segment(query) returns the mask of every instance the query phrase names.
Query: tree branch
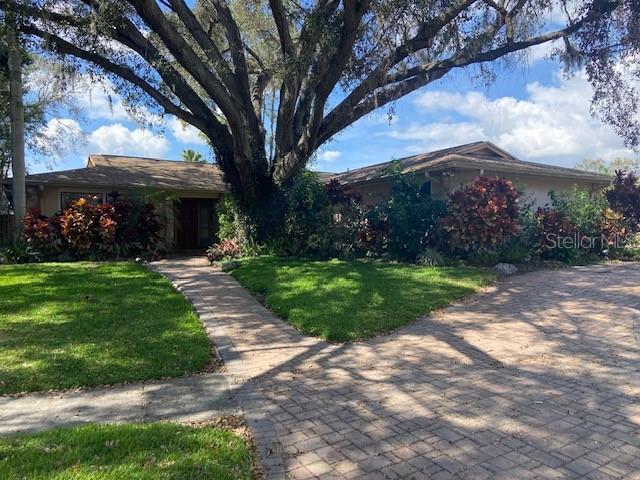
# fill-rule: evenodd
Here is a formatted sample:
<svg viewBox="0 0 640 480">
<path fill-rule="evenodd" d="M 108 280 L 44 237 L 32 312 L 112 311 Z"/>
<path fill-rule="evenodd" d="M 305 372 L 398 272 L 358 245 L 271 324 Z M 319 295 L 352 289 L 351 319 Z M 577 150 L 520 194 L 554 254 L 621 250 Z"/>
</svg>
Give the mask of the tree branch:
<svg viewBox="0 0 640 480">
<path fill-rule="evenodd" d="M 279 36 L 282 52 L 285 58 L 294 55 L 294 47 L 289 28 L 289 22 L 283 5 L 281 0 L 269 0 L 269 3 Z"/>
<path fill-rule="evenodd" d="M 98 54 L 84 50 L 57 36 L 31 25 L 23 25 L 21 29 L 24 33 L 38 37 L 53 45 L 59 53 L 72 56 L 92 63 L 130 83 L 137 87 L 158 103 L 166 112 L 175 116 L 194 126 L 207 135 L 215 146 L 226 149 L 230 148 L 230 135 L 226 127 L 220 123 L 209 110 L 204 118 L 195 115 L 191 112 L 181 108 L 158 90 L 130 69 L 114 62 Z M 185 104 L 189 103 L 189 99 L 181 98 Z M 192 103 L 197 103 L 200 99 L 194 99 Z M 201 115 L 205 112 L 197 112 Z"/>
<path fill-rule="evenodd" d="M 383 86 L 388 71 L 413 53 L 429 46 L 435 36 L 464 10 L 477 0 L 463 0 L 455 4 L 435 18 L 430 22 L 423 24 L 416 35 L 404 44 L 397 48 L 380 62 L 378 66 L 331 111 L 330 115 L 339 115 L 350 110 L 370 93 Z"/>
<path fill-rule="evenodd" d="M 235 78 L 222 54 L 193 13 L 183 0 L 170 0 L 171 6 L 190 33 L 204 52 L 207 57 L 213 64 L 224 82 L 225 87 L 231 92 L 235 90 Z"/>
<path fill-rule="evenodd" d="M 473 53 L 465 50 L 447 59 L 425 65 L 420 65 L 401 73 L 389 76 L 383 81 L 383 88 L 376 91 L 371 91 L 365 100 L 346 108 L 343 101 L 325 117 L 320 128 L 316 148 L 325 142 L 339 131 L 376 109 L 440 78 L 452 69 L 465 67 L 474 64 L 495 60 L 508 54 L 570 35 L 578 30 L 586 23 L 593 20 L 593 15 L 611 12 L 617 7 L 618 2 L 610 2 L 604 1 L 597 13 L 591 12 L 587 14 L 579 21 L 560 30 L 547 33 L 517 42 L 511 42 L 497 48 L 483 52 Z"/>
<path fill-rule="evenodd" d="M 242 122 L 238 114 L 238 109 L 232 97 L 221 82 L 219 78 L 211 72 L 184 39 L 167 20 L 164 13 L 158 7 L 154 0 L 130 0 L 136 11 L 149 27 L 158 35 L 179 64 L 188 66 L 187 70 L 220 108 L 227 119 L 233 124 L 239 126 Z"/>
</svg>

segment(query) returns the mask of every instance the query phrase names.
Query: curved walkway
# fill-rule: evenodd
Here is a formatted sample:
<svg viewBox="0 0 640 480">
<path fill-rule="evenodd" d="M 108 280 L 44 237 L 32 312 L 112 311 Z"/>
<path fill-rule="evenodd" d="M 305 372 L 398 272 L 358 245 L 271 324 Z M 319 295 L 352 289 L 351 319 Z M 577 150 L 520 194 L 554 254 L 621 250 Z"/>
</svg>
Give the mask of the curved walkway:
<svg viewBox="0 0 640 480">
<path fill-rule="evenodd" d="M 304 336 L 266 310 L 228 275 L 210 268 L 202 259 L 160 261 L 153 267 L 168 276 L 194 304 L 219 348 L 229 378 L 255 436 L 260 455 L 272 478 L 280 477 L 373 478 L 640 478 L 640 349 L 633 334 L 640 301 L 640 265 L 630 264 L 584 267 L 532 273 L 511 278 L 493 289 L 391 334 L 360 343 L 335 345 Z"/>
</svg>

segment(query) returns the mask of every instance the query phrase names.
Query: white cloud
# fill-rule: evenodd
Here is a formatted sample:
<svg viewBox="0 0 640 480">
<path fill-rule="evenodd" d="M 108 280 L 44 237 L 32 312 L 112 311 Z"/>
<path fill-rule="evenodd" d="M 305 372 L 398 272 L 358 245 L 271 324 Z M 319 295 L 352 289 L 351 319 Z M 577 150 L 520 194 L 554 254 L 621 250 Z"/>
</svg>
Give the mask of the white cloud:
<svg viewBox="0 0 640 480">
<path fill-rule="evenodd" d="M 163 157 L 170 150 L 170 145 L 167 139 L 146 129 L 138 128 L 131 130 L 119 123 L 102 126 L 93 131 L 88 137 L 88 150 L 92 153 L 99 153 L 119 155 L 126 155 L 148 157 Z"/>
<path fill-rule="evenodd" d="M 110 83 L 101 84 L 93 82 L 88 78 L 82 78 L 75 96 L 78 107 L 91 119 L 130 120 L 130 116 L 127 112 L 120 96 L 116 94 Z"/>
<path fill-rule="evenodd" d="M 205 139 L 200 131 L 191 125 L 181 121 L 175 117 L 171 117 L 167 124 L 174 137 L 180 142 L 189 144 L 208 145 Z"/>
<path fill-rule="evenodd" d="M 322 162 L 331 162 L 337 160 L 342 155 L 342 151 L 332 150 L 326 150 L 318 154 L 318 160 Z"/>
<path fill-rule="evenodd" d="M 445 119 L 455 117 L 455 120 L 421 124 L 413 124 L 407 129 L 395 129 L 389 135 L 395 138 L 418 141 L 407 148 L 411 151 L 433 149 L 477 140 L 486 139 L 525 159 L 571 166 L 584 158 L 602 157 L 607 159 L 619 156 L 633 156 L 633 151 L 624 148 L 622 141 L 609 126 L 592 117 L 589 112 L 592 90 L 585 77 L 579 75 L 570 79 L 560 79 L 558 86 L 544 86 L 537 82 L 527 85 L 527 98 L 522 100 L 511 97 L 489 98 L 481 92 L 454 93 L 442 91 L 429 91 L 417 96 L 416 102 L 420 109 Z"/>
</svg>

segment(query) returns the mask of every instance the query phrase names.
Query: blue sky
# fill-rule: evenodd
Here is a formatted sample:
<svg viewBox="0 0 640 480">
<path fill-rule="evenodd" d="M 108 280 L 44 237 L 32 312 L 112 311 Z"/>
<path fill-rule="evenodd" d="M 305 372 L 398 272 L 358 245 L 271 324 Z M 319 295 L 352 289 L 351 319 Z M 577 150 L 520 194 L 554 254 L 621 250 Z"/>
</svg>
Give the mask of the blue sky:
<svg viewBox="0 0 640 480">
<path fill-rule="evenodd" d="M 599 157 L 609 159 L 619 156 L 635 156 L 609 128 L 589 115 L 590 86 L 583 75 L 579 74 L 569 79 L 563 78 L 558 65 L 544 56 L 550 48 L 543 46 L 530 53 L 523 63 L 500 72 L 495 82 L 488 86 L 472 79 L 468 71 L 458 71 L 396 102 L 391 120 L 387 110 L 380 110 L 356 123 L 321 148 L 313 162 L 312 168 L 327 171 L 341 171 L 427 151 L 479 140 L 489 140 L 525 160 L 573 167 L 581 159 Z M 84 167 L 88 153 L 97 153 L 179 159 L 183 149 L 189 148 L 200 151 L 207 158 L 211 158 L 211 153 L 203 140 L 193 128 L 185 126 L 175 118 L 157 119 L 159 127 L 147 128 L 130 119 L 116 94 L 106 96 L 102 87 L 93 85 L 77 92 L 77 102 L 82 108 L 81 120 L 66 118 L 64 113 L 50 121 L 49 132 L 65 143 L 65 132 L 74 131 L 81 141 L 68 145 L 68 151 L 58 160 L 46 162 L 39 161 L 32 155 L 28 155 L 29 173 Z"/>
</svg>

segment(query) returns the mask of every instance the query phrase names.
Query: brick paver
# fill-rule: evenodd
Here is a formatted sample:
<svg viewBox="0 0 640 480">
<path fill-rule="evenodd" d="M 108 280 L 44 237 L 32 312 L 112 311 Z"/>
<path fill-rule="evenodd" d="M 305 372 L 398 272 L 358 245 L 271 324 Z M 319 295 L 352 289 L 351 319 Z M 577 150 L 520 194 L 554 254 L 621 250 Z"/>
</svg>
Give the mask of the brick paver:
<svg viewBox="0 0 640 480">
<path fill-rule="evenodd" d="M 263 308 L 229 276 L 208 266 L 200 259 L 162 261 L 154 265 L 191 299 L 220 350 L 227 373 L 254 434 L 260 456 L 271 478 L 403 478 L 516 479 L 538 478 L 640 479 L 640 350 L 634 332 L 640 304 L 640 264 L 627 264 L 583 267 L 518 275 L 472 298 L 388 335 L 357 343 L 336 345 L 303 336 Z"/>
</svg>

